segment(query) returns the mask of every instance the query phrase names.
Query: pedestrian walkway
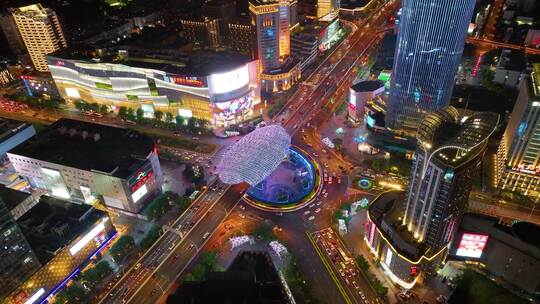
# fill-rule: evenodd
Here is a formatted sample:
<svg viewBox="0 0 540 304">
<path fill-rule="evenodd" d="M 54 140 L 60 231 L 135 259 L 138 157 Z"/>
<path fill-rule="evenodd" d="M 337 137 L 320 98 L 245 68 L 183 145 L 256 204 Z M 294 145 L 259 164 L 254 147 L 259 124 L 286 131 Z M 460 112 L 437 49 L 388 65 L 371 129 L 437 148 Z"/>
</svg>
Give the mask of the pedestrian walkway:
<svg viewBox="0 0 540 304">
<path fill-rule="evenodd" d="M 375 276 L 384 286 L 388 288 L 388 303 L 392 304 L 399 302 L 396 296 L 401 290 L 394 285 L 383 272 L 382 268 L 378 267 L 373 259 L 372 253 L 369 250 L 364 240 L 364 231 L 365 223 L 367 219 L 365 210 L 362 210 L 352 217 L 348 227 L 348 233 L 342 236 L 345 242 L 345 244 L 354 257 L 362 254 L 369 263 L 369 272 Z"/>
</svg>

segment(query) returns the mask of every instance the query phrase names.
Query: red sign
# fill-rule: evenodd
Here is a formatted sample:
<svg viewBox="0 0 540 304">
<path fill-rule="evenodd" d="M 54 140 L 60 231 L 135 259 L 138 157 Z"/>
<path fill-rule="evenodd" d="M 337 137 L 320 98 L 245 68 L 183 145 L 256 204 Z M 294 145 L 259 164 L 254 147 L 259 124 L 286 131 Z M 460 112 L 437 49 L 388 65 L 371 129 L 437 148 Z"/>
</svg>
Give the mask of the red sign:
<svg viewBox="0 0 540 304">
<path fill-rule="evenodd" d="M 457 250 L 456 255 L 466 257 L 479 258 L 482 254 L 484 248 L 487 242 L 489 236 L 480 234 L 463 233 L 459 246 Z"/>
<path fill-rule="evenodd" d="M 417 266 L 411 266 L 410 269 L 410 275 L 415 276 L 417 276 L 418 272 L 418 270 Z"/>
<path fill-rule="evenodd" d="M 192 77 L 174 76 L 168 76 L 169 82 L 176 84 L 181 85 L 196 87 L 204 87 L 205 83 L 200 79 L 196 77 Z"/>
<path fill-rule="evenodd" d="M 153 171 L 151 170 L 147 172 L 142 171 L 138 173 L 134 184 L 132 185 L 131 186 L 131 191 L 134 192 L 138 189 L 143 185 L 144 185 L 147 180 L 153 176 Z"/>
</svg>

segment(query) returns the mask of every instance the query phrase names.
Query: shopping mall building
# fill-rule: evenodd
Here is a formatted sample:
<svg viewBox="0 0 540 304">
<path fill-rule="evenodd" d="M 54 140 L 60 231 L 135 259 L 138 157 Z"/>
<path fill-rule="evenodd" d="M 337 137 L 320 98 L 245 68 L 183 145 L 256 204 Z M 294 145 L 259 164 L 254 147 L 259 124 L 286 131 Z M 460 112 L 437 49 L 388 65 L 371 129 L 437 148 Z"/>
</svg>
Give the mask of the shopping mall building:
<svg viewBox="0 0 540 304">
<path fill-rule="evenodd" d="M 225 126 L 240 123 L 261 113 L 257 106 L 260 102 L 260 87 L 257 77 L 257 62 L 241 55 L 222 52 L 192 52 L 188 54 L 170 50 L 151 50 L 128 48 L 104 48 L 78 47 L 57 52 L 47 56 L 48 65 L 61 97 L 71 101 L 81 99 L 87 102 L 107 105 L 111 111 L 117 111 L 121 105 L 133 109 L 143 109 L 145 117 L 153 118 L 155 111 L 168 112 L 175 116 L 192 117 L 209 121 L 215 126 Z"/>
</svg>

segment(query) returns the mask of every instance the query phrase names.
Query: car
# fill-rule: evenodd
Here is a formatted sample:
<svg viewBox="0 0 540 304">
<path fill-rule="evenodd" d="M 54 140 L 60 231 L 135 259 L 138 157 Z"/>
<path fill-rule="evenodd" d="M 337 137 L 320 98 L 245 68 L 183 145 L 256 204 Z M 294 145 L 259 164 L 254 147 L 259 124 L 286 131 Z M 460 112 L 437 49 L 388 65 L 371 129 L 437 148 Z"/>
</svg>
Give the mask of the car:
<svg viewBox="0 0 540 304">
<path fill-rule="evenodd" d="M 310 214 L 310 210 L 306 210 L 304 213 L 304 215 L 306 215 Z"/>
<path fill-rule="evenodd" d="M 309 217 L 309 218 L 307 219 L 311 221 L 315 219 L 315 215 L 314 217 L 313 215 Z"/>
<path fill-rule="evenodd" d="M 193 244 L 191 244 L 188 246 L 188 250 L 190 250 L 194 248 L 196 246 Z"/>
<path fill-rule="evenodd" d="M 321 208 L 317 208 L 315 211 L 315 213 L 319 213 L 321 210 Z"/>
<path fill-rule="evenodd" d="M 243 219 L 245 219 L 245 215 L 241 213 L 239 213 L 239 217 Z"/>
<path fill-rule="evenodd" d="M 204 239 L 208 238 L 208 237 L 210 234 L 210 232 L 206 232 L 203 236 L 202 238 Z"/>
<path fill-rule="evenodd" d="M 175 244 L 171 244 L 168 249 L 169 251 L 172 250 L 175 246 Z"/>
<path fill-rule="evenodd" d="M 345 277 L 345 271 L 344 273 L 343 269 L 339 269 L 339 272 L 342 277 Z"/>
<path fill-rule="evenodd" d="M 281 232 L 283 230 L 282 227 L 281 227 L 278 225 L 277 225 L 273 228 L 276 230 Z"/>
<path fill-rule="evenodd" d="M 137 263 L 134 267 L 134 270 L 138 270 L 142 265 L 142 263 L 141 262 Z"/>
<path fill-rule="evenodd" d="M 326 193 L 322 196 L 325 198 L 329 197 L 328 196 L 328 193 Z"/>
<path fill-rule="evenodd" d="M 366 298 L 364 294 L 363 293 L 359 293 L 361 297 L 362 300 L 366 301 Z"/>
<path fill-rule="evenodd" d="M 322 201 L 319 201 L 315 204 L 318 206 L 320 206 L 322 203 Z"/>
<path fill-rule="evenodd" d="M 241 210 L 245 210 L 247 208 L 243 205 L 239 205 L 239 207 Z"/>
<path fill-rule="evenodd" d="M 355 281 L 353 281 L 352 284 L 353 285 L 355 289 L 359 289 L 359 286 L 357 282 Z"/>
</svg>

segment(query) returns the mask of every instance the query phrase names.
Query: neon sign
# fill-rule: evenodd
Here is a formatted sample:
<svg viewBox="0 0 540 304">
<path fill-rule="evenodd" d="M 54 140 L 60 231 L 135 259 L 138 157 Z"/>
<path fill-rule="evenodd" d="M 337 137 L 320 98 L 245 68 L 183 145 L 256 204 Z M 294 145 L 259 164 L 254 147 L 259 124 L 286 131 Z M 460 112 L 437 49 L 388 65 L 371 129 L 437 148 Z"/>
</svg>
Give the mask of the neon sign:
<svg viewBox="0 0 540 304">
<path fill-rule="evenodd" d="M 459 246 L 457 250 L 456 255 L 465 257 L 480 258 L 481 255 L 486 244 L 488 239 L 488 235 L 476 234 L 467 233 L 463 233 Z"/>
<path fill-rule="evenodd" d="M 132 193 L 134 192 L 146 183 L 147 180 L 153 176 L 153 170 L 148 170 L 150 171 L 139 171 L 136 175 L 134 183 L 131 185 L 131 189 Z"/>
<path fill-rule="evenodd" d="M 204 81 L 199 78 L 195 77 L 175 76 L 165 76 L 165 80 L 166 80 L 171 83 L 178 84 L 176 85 L 181 85 L 195 87 L 204 87 L 205 85 Z"/>
</svg>

